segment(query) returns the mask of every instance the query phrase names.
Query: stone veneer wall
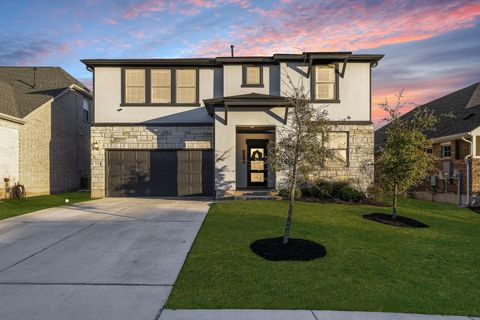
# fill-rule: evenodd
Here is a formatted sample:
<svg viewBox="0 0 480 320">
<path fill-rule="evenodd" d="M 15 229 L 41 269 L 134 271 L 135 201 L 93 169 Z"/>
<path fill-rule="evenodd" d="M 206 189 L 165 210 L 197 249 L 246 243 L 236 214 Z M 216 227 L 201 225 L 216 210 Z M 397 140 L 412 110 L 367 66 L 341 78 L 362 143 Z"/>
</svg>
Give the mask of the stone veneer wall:
<svg viewBox="0 0 480 320">
<path fill-rule="evenodd" d="M 204 126 L 192 127 L 174 126 L 169 127 L 161 126 L 95 126 L 91 128 L 91 145 L 98 143 L 98 150 L 92 149 L 91 170 L 91 187 L 92 197 L 96 198 L 105 196 L 105 185 L 106 181 L 105 172 L 105 150 L 112 149 L 211 149 L 213 145 L 213 127 Z"/>
<path fill-rule="evenodd" d="M 332 167 L 321 170 L 318 175 L 326 179 L 340 181 L 348 181 L 355 187 L 364 191 L 366 191 L 373 184 L 374 176 L 374 133 L 373 125 L 336 125 L 331 128 L 332 131 L 345 131 L 349 133 L 348 142 L 349 163 L 347 167 Z"/>
</svg>

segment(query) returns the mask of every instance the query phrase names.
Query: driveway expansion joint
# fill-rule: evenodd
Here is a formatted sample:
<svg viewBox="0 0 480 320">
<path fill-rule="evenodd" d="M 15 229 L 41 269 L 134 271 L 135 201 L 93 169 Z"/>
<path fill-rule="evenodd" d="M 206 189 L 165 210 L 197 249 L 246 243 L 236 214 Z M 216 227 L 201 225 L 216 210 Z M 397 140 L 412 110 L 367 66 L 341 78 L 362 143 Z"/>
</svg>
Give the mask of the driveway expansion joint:
<svg viewBox="0 0 480 320">
<path fill-rule="evenodd" d="M 103 218 L 102 220 L 96 221 L 84 227 L 61 239 L 54 242 L 49 245 L 30 255 L 20 260 L 9 266 L 2 269 L 0 269 L 0 273 L 10 269 L 15 266 L 39 254 L 60 243 L 65 240 L 74 236 L 89 228 L 93 226 L 99 222 L 104 220 Z"/>
</svg>

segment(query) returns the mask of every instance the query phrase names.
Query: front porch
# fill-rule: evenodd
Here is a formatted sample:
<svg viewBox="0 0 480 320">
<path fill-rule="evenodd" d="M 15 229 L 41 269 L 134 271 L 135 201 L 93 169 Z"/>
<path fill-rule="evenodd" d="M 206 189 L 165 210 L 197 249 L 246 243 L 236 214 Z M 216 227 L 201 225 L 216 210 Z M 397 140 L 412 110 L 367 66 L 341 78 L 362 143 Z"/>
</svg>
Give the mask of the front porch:
<svg viewBox="0 0 480 320">
<path fill-rule="evenodd" d="M 285 126 L 287 113 L 288 103 L 287 99 L 283 97 L 258 94 L 249 94 L 238 96 L 218 98 L 204 101 L 208 111 L 214 120 L 215 173 L 215 190 L 217 198 L 231 197 L 239 194 L 246 190 L 271 190 L 276 189 L 281 178 L 270 166 L 268 160 L 268 154 L 269 144 L 275 141 L 276 133 Z"/>
</svg>

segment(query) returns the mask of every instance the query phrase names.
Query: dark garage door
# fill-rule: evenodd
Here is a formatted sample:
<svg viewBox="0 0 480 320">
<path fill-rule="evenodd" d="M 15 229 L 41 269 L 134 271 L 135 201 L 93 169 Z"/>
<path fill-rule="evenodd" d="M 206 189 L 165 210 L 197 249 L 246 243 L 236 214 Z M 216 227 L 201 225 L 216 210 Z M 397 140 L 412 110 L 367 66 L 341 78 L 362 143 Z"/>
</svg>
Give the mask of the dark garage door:
<svg viewBox="0 0 480 320">
<path fill-rule="evenodd" d="M 209 150 L 157 150 L 153 151 L 145 150 L 107 150 L 106 183 L 107 187 L 106 192 L 107 196 L 113 197 L 136 196 L 157 196 L 161 197 L 184 196 L 211 196 L 213 192 L 213 152 Z"/>
</svg>

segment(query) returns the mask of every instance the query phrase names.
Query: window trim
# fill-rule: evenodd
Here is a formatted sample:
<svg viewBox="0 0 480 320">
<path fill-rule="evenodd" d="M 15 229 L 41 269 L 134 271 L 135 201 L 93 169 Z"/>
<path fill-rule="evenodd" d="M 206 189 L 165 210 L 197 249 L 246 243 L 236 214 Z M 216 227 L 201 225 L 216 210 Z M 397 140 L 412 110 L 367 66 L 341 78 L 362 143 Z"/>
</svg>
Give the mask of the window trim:
<svg viewBox="0 0 480 320">
<path fill-rule="evenodd" d="M 83 97 L 82 104 L 82 118 L 83 122 L 87 123 L 91 123 L 91 100 L 90 100 L 87 98 Z M 85 108 L 84 104 L 85 100 L 87 103 L 87 108 Z M 87 120 L 85 120 L 85 111 L 87 115 Z"/>
<path fill-rule="evenodd" d="M 135 107 L 158 106 L 200 106 L 199 97 L 199 87 L 200 83 L 199 78 L 199 67 L 121 67 L 121 107 Z M 145 97 L 146 103 L 125 103 L 125 69 L 140 69 L 145 70 Z M 171 69 L 171 103 L 151 103 L 151 69 Z M 196 74 L 196 101 L 193 103 L 176 103 L 176 70 L 179 69 L 195 70 Z"/>
<path fill-rule="evenodd" d="M 313 64 L 311 70 L 311 80 L 310 87 L 311 97 L 311 101 L 315 103 L 317 102 L 324 103 L 340 103 L 339 94 L 339 64 L 340 63 L 336 62 L 335 63 L 323 64 Z M 325 66 L 327 65 L 333 65 L 334 67 L 335 76 L 334 97 L 333 99 L 316 99 L 316 67 L 319 66 Z"/>
<path fill-rule="evenodd" d="M 165 67 L 160 67 L 158 68 L 148 68 L 149 85 L 148 87 L 149 95 L 148 99 L 149 105 L 170 105 L 174 104 L 173 101 L 175 101 L 176 96 L 175 95 L 175 90 L 174 86 L 171 85 L 176 83 L 175 82 L 175 74 L 174 76 L 175 71 L 174 69 Z M 151 76 L 152 70 L 170 70 L 170 102 L 168 103 L 156 102 L 152 102 L 152 85 Z"/>
<path fill-rule="evenodd" d="M 147 71 L 145 68 L 133 67 L 132 68 L 128 67 L 128 68 L 122 68 L 121 77 L 121 104 L 124 105 L 139 105 L 146 104 L 147 101 L 148 87 L 147 88 L 148 83 L 147 79 L 149 76 L 147 75 Z M 145 83 L 144 81 L 145 87 L 145 103 L 127 103 L 126 100 L 126 69 L 131 70 L 145 70 Z"/>
<path fill-rule="evenodd" d="M 242 64 L 242 82 L 241 87 L 259 88 L 263 88 L 264 87 L 263 74 L 263 65 L 248 64 L 244 64 L 243 66 Z M 258 67 L 260 71 L 260 83 L 258 84 L 248 84 L 247 81 L 247 67 Z"/>
<path fill-rule="evenodd" d="M 345 150 L 346 152 L 346 158 L 345 165 L 340 166 L 331 166 L 327 165 L 328 159 L 326 159 L 324 168 L 333 168 L 331 169 L 338 168 L 348 168 L 350 165 L 350 132 L 345 130 L 333 130 L 328 132 L 328 134 L 335 133 L 345 133 L 346 135 L 346 148 L 326 148 L 329 150 Z"/>
<path fill-rule="evenodd" d="M 441 144 L 440 151 L 442 160 L 443 159 L 448 159 L 452 157 L 452 145 L 450 141 L 449 143 L 445 143 Z M 444 147 L 448 147 L 446 146 L 450 147 L 450 156 L 444 156 Z"/>
</svg>

